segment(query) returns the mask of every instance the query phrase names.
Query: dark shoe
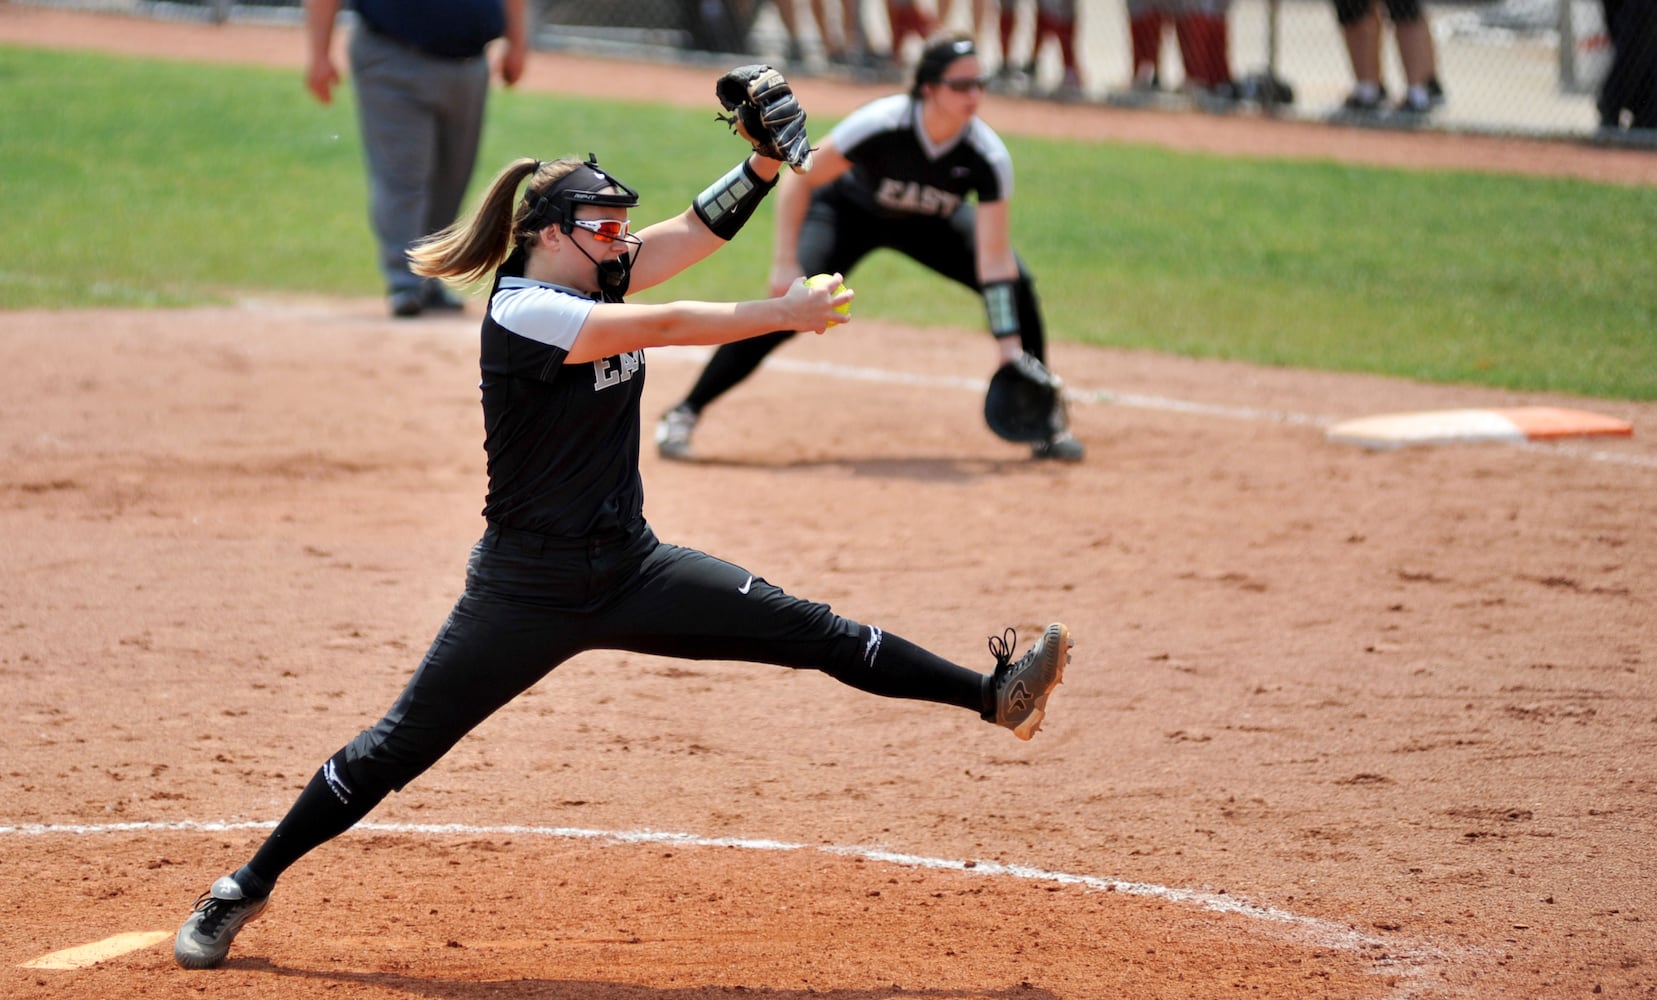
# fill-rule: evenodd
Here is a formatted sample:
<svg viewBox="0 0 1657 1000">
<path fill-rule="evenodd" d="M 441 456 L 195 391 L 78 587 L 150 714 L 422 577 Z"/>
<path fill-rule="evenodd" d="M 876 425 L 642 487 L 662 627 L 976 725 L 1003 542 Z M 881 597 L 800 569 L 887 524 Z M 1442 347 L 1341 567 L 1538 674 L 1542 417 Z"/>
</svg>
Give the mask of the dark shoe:
<svg viewBox="0 0 1657 1000">
<path fill-rule="evenodd" d="M 1061 431 L 1048 440 L 1036 443 L 1031 446 L 1033 459 L 1069 462 L 1081 462 L 1085 456 L 1085 447 L 1067 431 Z"/>
<path fill-rule="evenodd" d="M 1359 126 L 1373 125 L 1381 122 L 1387 109 L 1385 103 L 1387 95 L 1384 87 L 1380 87 L 1372 97 L 1355 90 L 1349 93 L 1341 105 L 1327 116 L 1325 120 L 1331 123 Z"/>
<path fill-rule="evenodd" d="M 997 661 L 991 681 L 994 688 L 995 704 L 993 710 L 983 714 L 984 719 L 1011 730 L 1020 740 L 1029 740 L 1039 730 L 1050 694 L 1062 680 L 1063 672 L 1069 661 L 1072 642 L 1068 628 L 1059 622 L 1047 627 L 1041 639 L 1015 663 L 1011 659 L 1016 643 L 1016 631 L 1010 628 L 1001 636 L 990 636 L 989 649 Z"/>
<path fill-rule="evenodd" d="M 1079 102 L 1085 100 L 1087 95 L 1078 71 L 1074 67 L 1066 70 L 1063 78 L 1059 86 L 1049 94 L 1049 99 L 1063 103 Z"/>
<path fill-rule="evenodd" d="M 192 913 L 175 936 L 175 960 L 179 966 L 190 969 L 204 969 L 216 966 L 226 957 L 233 940 L 241 928 L 261 914 L 268 905 L 269 896 L 257 900 L 245 898 L 241 886 L 229 875 L 216 879 L 209 891 L 198 898 Z"/>
<path fill-rule="evenodd" d="M 1386 90 L 1382 86 L 1373 97 L 1366 96 L 1355 91 L 1349 94 L 1343 103 L 1342 108 L 1346 112 L 1363 114 L 1378 113 L 1382 110 L 1386 97 Z"/>
<path fill-rule="evenodd" d="M 1393 113 L 1404 116 L 1424 116 L 1431 112 L 1435 106 L 1431 98 L 1423 95 L 1408 93 L 1393 106 Z"/>
<path fill-rule="evenodd" d="M 1202 111 L 1221 114 L 1235 111 L 1243 98 L 1242 90 L 1235 81 L 1227 80 L 1197 89 L 1192 95 L 1193 103 Z"/>
<path fill-rule="evenodd" d="M 1166 97 L 1161 87 L 1161 82 L 1155 74 L 1145 76 L 1136 76 L 1130 83 L 1128 87 L 1110 92 L 1105 96 L 1105 102 L 1113 106 L 1125 108 L 1141 108 L 1154 107 L 1162 104 Z"/>
<path fill-rule="evenodd" d="M 1429 78 L 1419 91 L 1412 87 L 1407 89 L 1404 96 L 1393 108 L 1394 113 L 1406 116 L 1422 116 L 1443 105 L 1446 99 L 1444 90 L 1436 75 Z"/>
<path fill-rule="evenodd" d="M 421 299 L 421 306 L 427 310 L 446 312 L 460 312 L 465 310 L 465 301 L 456 296 L 445 286 L 440 282 L 432 281 L 425 286 Z"/>
<path fill-rule="evenodd" d="M 415 288 L 395 290 L 388 297 L 388 304 L 391 315 L 396 318 L 414 318 L 420 316 L 425 307 L 425 297 L 421 289 Z"/>
<path fill-rule="evenodd" d="M 1267 72 L 1262 72 L 1246 77 L 1237 83 L 1240 100 L 1255 102 L 1262 105 L 1279 106 L 1293 105 L 1295 96 L 1293 88 L 1289 83 Z"/>
<path fill-rule="evenodd" d="M 1009 94 L 1020 88 L 1027 83 L 1016 66 L 1003 62 L 990 78 L 989 89 L 993 92 L 1000 94 Z"/>
</svg>

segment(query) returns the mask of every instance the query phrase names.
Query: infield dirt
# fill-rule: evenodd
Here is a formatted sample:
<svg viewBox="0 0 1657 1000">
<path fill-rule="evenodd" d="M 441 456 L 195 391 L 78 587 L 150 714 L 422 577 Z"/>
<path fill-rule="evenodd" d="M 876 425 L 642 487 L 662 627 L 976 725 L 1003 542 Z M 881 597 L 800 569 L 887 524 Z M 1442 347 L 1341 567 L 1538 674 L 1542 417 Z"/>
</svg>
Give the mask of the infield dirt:
<svg viewBox="0 0 1657 1000">
<path fill-rule="evenodd" d="M 1013 624 L 1026 642 L 1053 618 L 1073 627 L 1075 657 L 1042 733 L 1028 745 L 951 709 L 870 699 L 814 673 L 595 653 L 564 665 L 355 830 L 302 861 L 220 971 L 185 973 L 160 944 L 77 971 L 23 968 L 41 955 L 125 932 L 173 930 L 211 879 L 242 861 L 265 831 L 189 824 L 274 822 L 324 757 L 389 705 L 455 597 L 481 503 L 483 476 L 475 346 L 477 315 L 396 324 L 371 299 L 263 301 L 179 312 L 11 312 L 0 335 L 1 688 L 12 719 L 0 732 L 0 911 L 6 915 L 0 995 L 55 997 L 818 998 L 1657 997 L 1651 845 L 1657 838 L 1657 445 L 1657 407 L 1055 346 L 1054 363 L 1073 390 L 1116 398 L 1074 407 L 1084 465 L 1034 465 L 983 429 L 975 390 L 994 356 L 980 331 L 902 328 L 864 318 L 785 347 L 776 364 L 708 414 L 696 465 L 644 460 L 648 513 L 660 535 L 733 559 L 768 579 L 986 670 L 985 637 Z M 1537 404 L 1590 408 L 1634 422 L 1634 438 L 1536 447 L 1480 446 L 1368 452 L 1323 441 L 1326 421 L 1396 409 Z M 166 24 L 0 5 L 0 40 L 251 61 L 297 60 L 292 30 Z M 1653 179 L 1643 154 L 1519 142 L 1511 169 L 1577 156 L 1559 171 L 1634 184 Z M 1169 143 L 1210 142 L 1233 123 L 1067 107 L 1062 121 L 1125 139 L 1160 122 Z M 651 352 L 646 415 L 677 398 L 698 370 L 697 353 Z M 706 90 L 701 72 L 635 65 L 612 78 L 659 94 Z M 1437 168 L 1456 137 L 1397 136 L 1379 161 Z M 572 59 L 537 55 L 527 85 L 580 89 Z M 934 868 L 884 859 L 880 852 L 977 864 Z M 1329 157 L 1375 137 L 1325 134 Z M 694 834 L 591 839 L 566 830 Z M 808 80 L 828 101 L 857 88 Z M 1481 138 L 1478 166 L 1504 170 Z M 1057 109 L 1019 107 L 1031 127 Z"/>
</svg>

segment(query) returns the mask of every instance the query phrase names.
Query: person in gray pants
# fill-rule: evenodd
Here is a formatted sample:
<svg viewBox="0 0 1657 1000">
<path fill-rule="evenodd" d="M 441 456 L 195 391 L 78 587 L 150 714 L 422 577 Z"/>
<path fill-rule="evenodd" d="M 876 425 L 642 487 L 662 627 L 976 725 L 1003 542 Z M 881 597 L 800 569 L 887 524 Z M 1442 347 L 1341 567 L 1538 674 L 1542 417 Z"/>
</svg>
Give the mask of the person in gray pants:
<svg viewBox="0 0 1657 1000">
<path fill-rule="evenodd" d="M 498 64 L 501 80 L 510 87 L 521 78 L 528 55 L 526 0 L 353 0 L 357 26 L 347 45 L 369 188 L 369 215 L 392 316 L 412 318 L 428 310 L 459 311 L 463 305 L 438 281 L 420 278 L 411 271 L 405 254 L 416 241 L 452 223 L 457 217 L 476 162 L 491 75 L 487 48 L 497 38 L 507 41 Z M 341 0 L 306 0 L 307 87 L 322 104 L 329 104 L 340 76 L 331 51 Z"/>
</svg>

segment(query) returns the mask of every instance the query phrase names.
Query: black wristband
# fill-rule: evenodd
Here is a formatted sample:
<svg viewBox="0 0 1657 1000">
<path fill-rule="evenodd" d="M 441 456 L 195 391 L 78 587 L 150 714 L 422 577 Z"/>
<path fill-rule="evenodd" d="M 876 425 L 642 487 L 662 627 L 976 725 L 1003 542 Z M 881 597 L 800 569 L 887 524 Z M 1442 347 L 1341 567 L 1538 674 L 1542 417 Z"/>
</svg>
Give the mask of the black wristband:
<svg viewBox="0 0 1657 1000">
<path fill-rule="evenodd" d="M 985 284 L 982 290 L 990 331 L 997 339 L 1021 336 L 1015 288 L 1017 284 L 1009 279 Z"/>
<path fill-rule="evenodd" d="M 776 184 L 776 180 L 763 181 L 745 159 L 695 197 L 693 204 L 696 214 L 715 235 L 726 241 L 732 239 L 754 213 L 762 200 Z"/>
</svg>

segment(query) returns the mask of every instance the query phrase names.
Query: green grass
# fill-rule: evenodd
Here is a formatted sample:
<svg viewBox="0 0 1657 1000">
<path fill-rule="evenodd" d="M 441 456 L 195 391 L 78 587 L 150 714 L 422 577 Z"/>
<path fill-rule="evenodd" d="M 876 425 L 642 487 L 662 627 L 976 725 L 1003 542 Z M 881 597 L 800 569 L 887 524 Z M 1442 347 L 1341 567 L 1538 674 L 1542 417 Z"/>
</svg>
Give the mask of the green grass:
<svg viewBox="0 0 1657 1000">
<path fill-rule="evenodd" d="M 1018 165 L 1014 239 L 1038 279 L 1052 338 L 1188 355 L 1615 398 L 1657 400 L 1657 189 L 1469 173 L 1385 170 L 1315 162 L 1226 158 L 1115 144 L 1067 143 L 1006 135 Z M 378 295 L 351 93 L 324 109 L 305 94 L 297 71 L 212 66 L 0 47 L 0 219 L 0 309 L 188 305 L 264 291 Z M 593 153 L 644 195 L 638 217 L 647 221 L 677 212 L 743 150 L 707 112 L 495 91 L 475 191 L 510 157 Z M 881 252 L 854 273 L 861 317 L 973 327 L 983 324 L 979 301 L 896 255 Z M 647 297 L 741 298 L 763 295 L 770 250 L 769 207 L 723 252 Z"/>
</svg>

